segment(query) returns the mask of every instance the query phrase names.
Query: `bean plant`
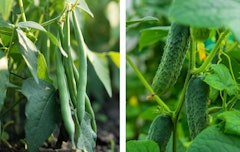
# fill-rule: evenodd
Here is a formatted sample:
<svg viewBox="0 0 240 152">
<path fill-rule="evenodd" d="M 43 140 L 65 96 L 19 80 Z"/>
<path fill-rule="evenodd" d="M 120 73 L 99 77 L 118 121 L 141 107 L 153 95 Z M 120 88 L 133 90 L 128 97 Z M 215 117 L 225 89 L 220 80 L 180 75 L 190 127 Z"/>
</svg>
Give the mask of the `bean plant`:
<svg viewBox="0 0 240 152">
<path fill-rule="evenodd" d="M 93 152 L 96 146 L 97 130 L 95 115 L 90 99 L 87 93 L 88 71 L 88 63 L 92 64 L 98 76 L 106 89 L 107 93 L 112 97 L 112 92 L 110 80 L 110 75 L 107 57 L 111 59 L 115 65 L 119 67 L 119 56 L 118 52 L 108 51 L 110 52 L 97 53 L 90 50 L 85 42 L 82 28 L 84 16 L 88 15 L 94 19 L 94 15 L 89 8 L 85 0 L 80 1 L 76 0 L 62 1 L 30 2 L 19 0 L 18 2 L 11 0 L 9 1 L 5 0 L 1 2 L 0 33 L 0 97 L 0 127 L 1 143 L 8 144 L 9 136 L 5 129 L 14 122 L 5 122 L 4 117 L 9 115 L 10 112 L 17 108 L 25 113 L 26 118 L 26 122 L 20 122 L 24 125 L 25 131 L 25 137 L 22 142 L 26 144 L 26 150 L 30 152 L 34 152 L 48 139 L 53 138 L 57 131 L 61 143 L 60 135 L 65 129 L 66 134 L 63 140 L 71 142 L 71 149 L 74 151 L 84 151 Z M 22 106 L 22 102 L 27 99 L 24 109 Z M 29 8 L 33 12 L 34 16 L 29 15 Z M 111 45 L 117 42 L 116 36 Z M 43 7 L 33 7 L 33 5 L 38 5 Z M 17 100 L 12 102 L 11 100 Z"/>
<path fill-rule="evenodd" d="M 127 137 L 126 152 L 136 151 L 141 152 L 145 151 L 158 152 L 191 152 L 202 151 L 206 152 L 219 151 L 239 151 L 240 147 L 238 143 L 240 139 L 238 126 L 240 113 L 239 108 L 240 91 L 239 84 L 240 72 L 239 68 L 240 54 L 239 44 L 240 40 L 239 33 L 237 29 L 239 25 L 238 16 L 236 12 L 240 7 L 240 3 L 235 1 L 229 1 L 227 2 L 220 0 L 216 2 L 206 1 L 196 1 L 192 0 L 186 1 L 177 0 L 173 1 L 155 1 L 147 2 L 143 0 L 139 4 L 132 2 L 134 6 L 144 3 L 153 9 L 149 13 L 150 15 L 154 14 L 159 16 L 145 16 L 137 11 L 128 15 L 127 28 L 127 36 L 129 39 L 129 49 L 126 56 L 127 64 L 127 93 L 127 125 L 126 129 Z M 140 30 L 139 41 L 134 41 Z M 157 5 L 161 11 L 157 12 L 156 7 Z M 139 78 L 133 83 L 134 78 Z M 135 19 L 137 15 L 140 19 Z"/>
</svg>

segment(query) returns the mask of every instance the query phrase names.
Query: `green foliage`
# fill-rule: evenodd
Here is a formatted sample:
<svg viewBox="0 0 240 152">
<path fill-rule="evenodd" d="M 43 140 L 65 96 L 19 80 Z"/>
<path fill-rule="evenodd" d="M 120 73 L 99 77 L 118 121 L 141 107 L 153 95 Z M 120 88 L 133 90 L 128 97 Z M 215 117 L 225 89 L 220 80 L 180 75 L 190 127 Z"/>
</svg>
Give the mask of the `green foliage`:
<svg viewBox="0 0 240 152">
<path fill-rule="evenodd" d="M 169 115 L 174 125 L 171 137 L 167 145 L 166 151 L 172 152 L 181 151 L 187 151 L 191 152 L 200 151 L 239 151 L 240 148 L 237 143 L 239 140 L 239 105 L 240 94 L 239 90 L 240 74 L 239 69 L 240 65 L 239 32 L 239 15 L 235 14 L 239 11 L 239 1 L 233 0 L 229 1 L 229 6 L 225 1 L 221 0 L 217 2 L 207 1 L 194 1 L 196 0 L 185 1 L 177 0 L 173 1 L 141 0 L 137 2 L 131 0 L 127 9 L 127 60 L 129 64 L 127 64 L 127 130 L 127 141 L 132 140 L 141 140 L 146 138 L 146 128 L 150 128 L 150 123 L 156 115 Z M 183 25 L 190 28 L 191 34 L 190 47 L 185 59 L 183 59 L 182 64 L 177 64 L 175 67 L 182 68 L 175 85 L 171 86 L 166 92 L 162 93 L 160 97 L 151 90 L 162 86 L 156 84 L 153 88 L 147 86 L 153 80 L 158 62 L 164 59 L 165 50 L 168 45 L 168 39 L 166 35 L 167 30 L 162 30 L 171 24 Z M 173 68 L 167 67 L 162 70 L 170 71 L 158 78 L 171 78 L 170 73 Z M 149 11 L 143 10 L 150 7 Z M 157 101 L 157 105 L 152 101 Z M 174 58 L 170 58 L 174 62 Z M 140 81 L 135 79 L 140 78 Z M 156 128 L 161 128 L 163 125 Z"/>
<path fill-rule="evenodd" d="M 190 27 L 190 32 L 193 39 L 197 41 L 206 41 L 204 40 L 208 39 L 210 32 L 211 31 L 207 28 L 200 28 L 192 27 L 191 29 Z"/>
<path fill-rule="evenodd" d="M 169 30 L 169 28 L 167 27 L 152 27 L 150 28 L 149 28 L 141 30 L 141 35 L 139 41 L 139 50 L 141 50 L 145 47 L 153 44 L 157 42 L 163 38 L 166 37 Z"/>
<path fill-rule="evenodd" d="M 45 140 L 49 137 L 55 128 L 59 120 L 57 119 L 58 117 L 58 109 L 57 105 L 55 101 L 56 97 L 56 91 L 54 87 L 49 83 L 45 81 L 39 79 L 39 83 L 37 84 L 32 77 L 23 82 L 22 88 L 21 90 L 23 94 L 27 97 L 28 101 L 27 105 L 26 106 L 26 119 L 27 117 L 25 128 L 26 135 L 26 139 L 28 146 L 28 151 L 33 152 L 41 145 L 42 145 Z"/>
<path fill-rule="evenodd" d="M 18 37 L 18 42 L 17 40 L 18 47 L 28 67 L 34 78 L 37 83 L 39 82 L 37 75 L 38 59 L 38 52 L 36 47 L 32 41 L 26 37 L 26 36 L 22 30 L 18 29 L 15 31 L 17 31 Z"/>
<path fill-rule="evenodd" d="M 126 152 L 158 152 L 160 151 L 158 146 L 154 141 L 148 140 L 140 140 L 136 141 L 131 141 L 127 142 L 126 148 Z"/>
<path fill-rule="evenodd" d="M 223 132 L 227 134 L 230 134 L 240 136 L 240 119 L 239 121 L 240 112 L 236 110 L 232 110 L 234 111 L 228 111 L 221 113 L 217 115 L 217 119 L 221 124 L 223 121 Z"/>
<path fill-rule="evenodd" d="M 233 95 L 237 93 L 237 86 L 230 73 L 228 68 L 222 64 L 212 64 L 210 68 L 211 72 L 211 73 L 206 76 L 204 80 L 207 83 L 214 88 L 220 91 L 226 90 L 229 95 Z"/>
<path fill-rule="evenodd" d="M 4 52 L 0 50 L 0 76 L 1 76 L 0 79 L 0 92 L 1 90 L 0 99 L 0 112 L 3 106 L 6 95 L 6 93 L 8 85 L 8 80 L 9 82 L 8 78 L 9 74 L 8 68 L 8 64 L 7 57 L 6 57 Z"/>
<path fill-rule="evenodd" d="M 96 144 L 96 140 L 97 136 L 95 131 L 92 129 L 91 122 L 92 118 L 88 115 L 89 114 L 85 112 L 84 119 L 82 121 L 81 125 L 81 129 L 80 129 L 82 134 L 78 140 L 77 147 L 81 149 L 84 149 L 90 152 L 92 151 L 93 152 L 95 148 Z"/>
<path fill-rule="evenodd" d="M 201 1 L 189 0 L 190 1 L 175 0 L 170 11 L 170 18 L 171 18 L 176 22 L 178 22 L 184 24 L 199 27 L 216 28 L 229 27 L 236 37 L 239 42 L 240 40 L 239 34 L 240 30 L 236 27 L 239 27 L 240 23 L 238 14 L 240 13 L 240 2 L 237 0 L 229 0 L 226 4 L 226 0 L 220 0 L 217 2 L 205 0 Z M 220 10 L 221 11 L 216 11 L 216 10 Z"/>
<path fill-rule="evenodd" d="M 111 17 L 108 11 L 104 12 L 105 8 L 111 10 L 118 7 L 118 2 L 114 1 L 106 0 L 100 4 L 95 5 L 95 1 L 89 1 L 81 0 L 77 1 L 73 0 L 67 1 L 62 0 L 36 1 L 8 1 L 2 0 L 0 4 L 7 7 L 0 8 L 0 72 L 1 76 L 0 85 L 0 89 L 2 93 L 0 96 L 0 120 L 1 128 L 9 121 L 14 120 L 14 132 L 7 127 L 1 133 L 4 137 L 8 134 L 8 138 L 1 138 L 4 142 L 12 144 L 12 136 L 19 141 L 24 138 L 22 128 L 25 128 L 28 151 L 36 151 L 51 134 L 55 128 L 60 126 L 59 117 L 62 118 L 64 125 L 71 137 L 72 145 L 72 149 L 85 149 L 90 152 L 95 150 L 96 142 L 96 133 L 97 129 L 95 119 L 94 110 L 90 101 L 87 96 L 89 96 L 95 100 L 94 104 L 99 104 L 100 101 L 107 101 L 109 98 L 106 93 L 115 98 L 119 88 L 118 75 L 114 73 L 119 71 L 119 48 L 118 44 L 119 38 L 119 19 Z M 74 11 L 77 14 L 75 19 L 82 27 L 70 25 L 72 17 L 69 17 L 70 21 L 66 27 L 66 14 L 70 14 Z M 90 67 L 84 69 L 82 64 L 83 58 L 85 63 L 89 60 L 95 70 L 96 74 L 92 72 Z M 57 53 L 59 56 L 59 61 L 64 62 L 64 67 L 59 71 L 55 56 Z M 81 91 L 81 98 L 80 102 L 74 101 L 74 97 Z M 60 106 L 55 105 L 59 100 L 55 88 L 58 88 L 60 92 Z M 78 50 L 81 45 L 85 50 L 85 55 L 81 55 Z M 84 75 L 88 73 L 85 77 L 85 85 L 80 84 L 84 77 L 80 74 L 81 69 Z M 76 108 L 76 103 L 83 103 L 80 108 Z M 119 15 L 116 8 L 113 13 Z M 80 115 L 75 112 L 80 111 L 81 117 L 79 120 Z M 24 113 L 26 114 L 26 124 L 24 124 L 25 120 Z M 69 87 L 71 82 L 75 87 Z M 70 91 L 71 97 L 66 96 Z M 65 61 L 71 58 L 70 63 Z M 66 97 L 65 103 L 61 101 Z M 76 30 L 78 35 L 73 35 Z M 98 52 L 90 51 L 91 48 Z M 60 110 L 63 115 L 58 115 Z M 59 26 L 63 26 L 63 28 L 55 28 Z M 111 79 L 118 83 L 112 83 Z M 88 90 L 86 90 L 87 82 L 88 82 Z M 72 68 L 71 76 L 69 71 Z M 97 82 L 95 85 L 90 82 Z M 64 35 L 59 34 L 59 30 Z M 74 119 L 69 119 L 72 115 Z M 74 131 L 69 132 L 69 128 Z M 91 41 L 93 36 L 95 40 Z M 60 39 L 61 35 L 64 39 Z M 62 79 L 58 79 L 60 75 Z M 103 82 L 102 86 L 99 82 Z M 26 105 L 26 109 L 22 108 Z"/>
<path fill-rule="evenodd" d="M 224 133 L 221 125 L 213 125 L 205 130 L 195 138 L 195 139 L 191 144 L 187 150 L 187 152 L 197 152 L 195 151 L 205 152 L 220 151 L 218 152 L 233 151 L 239 151 L 240 147 L 239 143 L 240 141 L 240 137 L 235 135 L 227 134 Z"/>
</svg>

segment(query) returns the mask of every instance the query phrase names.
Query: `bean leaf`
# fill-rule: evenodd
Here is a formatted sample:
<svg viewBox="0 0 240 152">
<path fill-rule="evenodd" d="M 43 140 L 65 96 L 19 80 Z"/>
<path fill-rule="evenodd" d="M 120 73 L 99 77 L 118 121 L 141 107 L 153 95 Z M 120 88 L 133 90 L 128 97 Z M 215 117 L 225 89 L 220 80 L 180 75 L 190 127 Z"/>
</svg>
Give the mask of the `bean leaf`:
<svg viewBox="0 0 240 152">
<path fill-rule="evenodd" d="M 5 97 L 6 97 L 6 93 L 8 84 L 8 78 L 9 74 L 8 69 L 8 62 L 7 58 L 3 52 L 3 51 L 0 50 L 0 93 L 1 91 L 0 96 L 0 112 L 3 106 Z"/>
<path fill-rule="evenodd" d="M 39 82 L 38 79 L 37 75 L 38 61 L 38 52 L 36 47 L 33 42 L 29 39 L 27 37 L 24 32 L 20 29 L 15 30 L 17 31 L 18 39 L 17 44 L 20 51 L 29 69 L 33 76 L 33 77 L 37 83 Z"/>
<path fill-rule="evenodd" d="M 26 109 L 25 113 L 26 117 L 26 123 L 25 127 L 26 139 L 28 146 L 28 151 L 36 151 L 39 146 L 50 136 L 56 126 L 57 122 L 58 122 L 57 115 L 59 113 L 57 109 L 58 109 L 55 101 L 56 97 L 55 96 L 55 88 L 49 83 L 45 81 L 39 79 L 39 84 L 36 83 L 33 78 L 29 78 L 23 82 L 21 92 L 26 96 L 28 101 L 26 105 Z"/>
<path fill-rule="evenodd" d="M 111 98 L 112 94 L 110 79 L 110 75 L 108 65 L 108 61 L 105 55 L 106 54 L 104 54 L 93 52 L 89 50 L 88 50 L 87 54 L 89 59 L 93 66 L 99 78 L 103 84 L 108 93 Z"/>
</svg>

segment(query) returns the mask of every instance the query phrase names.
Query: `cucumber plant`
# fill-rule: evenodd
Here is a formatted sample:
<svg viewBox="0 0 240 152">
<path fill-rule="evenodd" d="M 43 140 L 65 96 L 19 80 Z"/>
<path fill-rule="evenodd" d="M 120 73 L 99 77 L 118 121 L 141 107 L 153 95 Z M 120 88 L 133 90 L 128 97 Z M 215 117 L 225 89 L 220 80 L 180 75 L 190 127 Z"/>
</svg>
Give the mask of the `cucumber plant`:
<svg viewBox="0 0 240 152">
<path fill-rule="evenodd" d="M 205 8 L 207 4 L 215 9 L 221 6 L 225 6 L 225 3 L 212 4 L 210 1 L 198 2 L 192 0 L 184 2 L 179 0 L 176 0 L 168 4 L 170 14 L 169 17 L 171 24 L 165 20 L 163 13 L 158 18 L 152 17 L 144 17 L 140 19 L 127 21 L 127 35 L 135 40 L 134 34 L 141 29 L 141 33 L 138 45 L 129 49 L 126 58 L 128 62 L 127 69 L 127 150 L 141 145 L 142 142 L 150 144 L 143 147 L 155 151 L 158 147 L 160 152 L 181 152 L 208 151 L 225 151 L 240 150 L 240 146 L 229 141 L 233 140 L 240 141 L 240 136 L 239 131 L 235 130 L 233 126 L 240 122 L 238 117 L 233 118 L 233 115 L 239 116 L 239 98 L 240 100 L 239 80 L 240 74 L 238 69 L 240 56 L 239 49 L 239 38 L 234 27 L 218 13 L 212 13 Z M 155 100 L 158 106 L 151 102 L 140 102 L 144 93 L 146 96 L 145 100 Z M 157 142 L 158 146 L 150 145 L 151 141 Z M 135 53 L 139 45 L 142 52 Z M 136 75 L 129 70 L 128 66 L 132 67 Z M 148 90 L 148 94 L 142 89 L 142 85 Z M 232 23 L 238 19 L 233 17 L 230 22 Z M 135 81 L 131 83 L 137 76 L 140 81 Z M 232 11 L 230 16 L 234 16 L 234 11 Z M 222 20 L 214 20 L 214 17 L 221 19 Z M 222 143 L 217 146 L 218 140 Z M 136 140 L 133 145 L 131 140 Z M 149 28 L 150 24 L 155 26 Z M 137 82 L 142 84 L 136 86 Z M 164 8 L 167 6 L 160 5 Z M 140 71 L 137 67 L 141 67 Z M 152 86 L 148 84 L 152 82 Z"/>
<path fill-rule="evenodd" d="M 93 17 L 93 14 L 85 1 L 72 0 L 66 1 L 25 1 L 21 0 L 13 1 L 1 0 L 0 17 L 0 89 L 1 93 L 0 98 L 0 151 L 14 151 L 20 147 L 15 148 L 12 139 L 18 140 L 16 145 L 21 143 L 20 148 L 25 151 L 33 152 L 38 151 L 43 143 L 51 143 L 52 148 L 57 149 L 61 148 L 63 141 L 68 141 L 70 151 L 83 151 L 94 152 L 96 147 L 97 129 L 95 116 L 95 112 L 92 106 L 92 98 L 96 98 L 95 101 L 99 100 L 92 92 L 97 90 L 101 97 L 108 95 L 112 97 L 112 86 L 116 87 L 114 93 L 114 97 L 118 89 L 115 85 L 111 85 L 110 76 L 110 70 L 119 71 L 116 67 L 109 66 L 108 58 L 119 68 L 119 53 L 111 51 L 103 52 L 95 52 L 89 49 L 85 41 L 88 37 L 89 32 L 82 25 L 88 23 L 89 17 Z M 93 67 L 103 86 L 99 85 L 97 89 L 87 89 L 90 74 L 92 80 L 96 83 L 94 76 L 91 71 Z M 114 37 L 109 38 L 110 43 L 105 46 L 104 50 L 114 50 L 118 48 L 117 45 L 118 38 Z M 98 42 L 94 42 L 94 49 L 99 49 L 103 42 L 99 38 Z M 115 27 L 111 27 L 107 29 L 111 33 Z M 110 4 L 117 7 L 117 1 Z M 89 69 L 87 62 L 93 65 Z M 90 20 L 98 20 L 98 16 Z M 103 5 L 110 5 L 109 1 Z M 105 92 L 100 88 L 106 88 Z M 112 22 L 112 18 L 107 19 Z M 107 28 L 103 24 L 102 28 Z M 16 129 L 11 130 L 11 127 Z"/>
</svg>

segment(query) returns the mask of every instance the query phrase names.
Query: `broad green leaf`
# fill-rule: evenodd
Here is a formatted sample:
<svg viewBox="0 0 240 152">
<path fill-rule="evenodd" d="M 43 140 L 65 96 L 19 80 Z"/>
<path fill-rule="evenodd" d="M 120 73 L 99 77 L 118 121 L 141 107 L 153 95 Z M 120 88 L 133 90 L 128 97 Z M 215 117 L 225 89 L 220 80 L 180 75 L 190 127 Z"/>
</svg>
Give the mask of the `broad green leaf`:
<svg viewBox="0 0 240 152">
<path fill-rule="evenodd" d="M 169 29 L 169 27 L 150 27 L 152 28 L 148 28 L 141 31 L 141 33 L 139 41 L 139 50 L 141 50 L 145 47 L 153 44 L 157 42 L 163 38 L 167 36 Z"/>
<path fill-rule="evenodd" d="M 155 106 L 151 106 L 153 107 L 150 107 L 140 113 L 139 117 L 145 120 L 151 120 L 152 121 L 158 114 L 159 116 L 159 113 L 157 109 L 159 107 Z"/>
<path fill-rule="evenodd" d="M 107 53 L 113 62 L 114 64 L 115 62 L 115 64 L 119 69 L 120 67 L 120 56 L 119 52 L 115 52 L 111 51 Z"/>
<path fill-rule="evenodd" d="M 240 83 L 240 78 L 239 80 L 240 76 L 239 68 L 240 66 L 240 52 L 237 48 L 237 50 L 229 51 L 231 52 L 226 52 L 228 56 L 229 56 L 231 60 L 231 64 L 233 72 L 237 82 Z M 222 60 L 222 63 L 228 67 L 229 69 L 229 61 L 227 57 L 225 56 L 221 56 Z"/>
<path fill-rule="evenodd" d="M 80 137 L 78 140 L 77 147 L 78 148 L 82 150 L 86 150 L 88 152 L 94 152 L 94 151 L 96 144 L 96 137 L 97 137 L 95 132 L 93 130 L 91 126 L 91 116 L 87 113 L 85 113 L 84 119 L 81 124 L 81 128 Z"/>
<path fill-rule="evenodd" d="M 170 18 L 177 22 L 184 24 L 198 27 L 219 28 L 226 27 L 230 28 L 238 40 L 239 42 L 240 40 L 240 32 L 239 28 L 240 24 L 239 16 L 240 12 L 240 1 L 238 0 L 216 0 L 218 1 L 204 0 L 199 1 L 197 0 L 190 0 L 186 1 L 180 0 L 175 0 L 170 11 Z"/>
<path fill-rule="evenodd" d="M 133 141 L 128 141 L 126 145 L 126 152 L 160 152 L 160 150 L 158 144 L 156 142 L 149 140 L 131 140 Z"/>
<path fill-rule="evenodd" d="M 51 81 L 48 75 L 47 65 L 44 57 L 42 53 L 39 52 L 38 57 L 38 78 L 44 80 L 49 81 L 47 82 L 51 82 Z"/>
<path fill-rule="evenodd" d="M 56 126 L 57 122 L 58 122 L 57 115 L 59 112 L 56 104 L 55 89 L 51 84 L 45 81 L 41 80 L 40 79 L 38 84 L 35 82 L 33 78 L 29 78 L 23 82 L 21 92 L 26 96 L 28 101 L 26 105 L 25 113 L 26 117 L 26 123 L 25 127 L 26 139 L 28 146 L 28 152 L 32 152 L 36 151 L 38 147 L 42 145 L 45 140 L 50 136 Z"/>
<path fill-rule="evenodd" d="M 12 34 L 12 28 L 10 27 L 4 27 L 0 25 L 0 34 L 5 34 L 3 35 L 11 36 Z"/>
<path fill-rule="evenodd" d="M 33 21 L 28 21 L 24 22 L 20 22 L 18 23 L 18 27 L 23 28 L 31 28 L 36 29 L 42 31 L 46 32 L 44 31 L 46 31 L 44 27 L 37 23 Z"/>
<path fill-rule="evenodd" d="M 7 57 L 6 57 L 4 52 L 1 49 L 0 52 L 0 93 L 1 91 L 0 96 L 0 112 L 3 106 L 6 95 L 6 93 L 8 85 L 8 80 L 9 82 L 8 78 L 9 74 L 8 69 L 8 62 Z"/>
<path fill-rule="evenodd" d="M 36 47 L 31 40 L 28 39 L 23 31 L 19 29 L 16 29 L 18 37 L 18 40 L 17 44 L 20 51 L 29 69 L 33 76 L 33 77 L 38 84 L 37 70 L 38 66 L 38 52 Z"/>
<path fill-rule="evenodd" d="M 77 6 L 86 12 L 92 17 L 94 17 L 93 13 L 92 13 L 87 4 L 85 0 L 79 0 L 79 5 Z"/>
<path fill-rule="evenodd" d="M 221 129 L 222 126 L 214 125 L 202 131 L 193 141 L 189 147 L 187 151 L 188 152 L 235 152 L 239 151 L 240 147 L 240 137 L 238 136 L 228 134 L 224 134 L 222 130 Z"/>
<path fill-rule="evenodd" d="M 177 141 L 176 139 L 176 146 L 177 152 L 186 152 L 186 147 L 184 146 L 182 141 L 178 139 Z M 171 134 L 171 138 L 170 138 L 166 148 L 166 152 L 173 152 L 173 141 L 172 137 L 173 139 L 173 134 Z M 178 128 L 177 130 L 179 130 Z M 178 132 L 179 134 L 179 131 Z"/>
<path fill-rule="evenodd" d="M 137 23 L 150 22 L 157 22 L 160 20 L 158 18 L 150 16 L 147 16 L 142 18 L 129 21 L 126 22 L 126 24 L 127 26 L 133 24 Z"/>
<path fill-rule="evenodd" d="M 88 50 L 87 54 L 90 61 L 94 68 L 97 75 L 103 84 L 108 93 L 108 94 L 111 98 L 112 94 L 110 79 L 110 76 L 108 64 L 108 61 L 105 55 L 100 53 L 96 53 L 89 50 Z"/>
<path fill-rule="evenodd" d="M 0 6 L 0 12 L 2 16 L 2 18 L 6 21 L 7 21 L 11 12 L 11 9 L 13 5 L 14 1 L 15 0 L 0 0 L 0 4 L 1 8 Z"/>
<path fill-rule="evenodd" d="M 77 7 L 81 9 L 87 13 L 92 17 L 94 17 L 93 13 L 92 13 L 87 4 L 85 0 L 78 0 L 78 4 Z M 68 0 L 68 3 L 75 4 L 77 0 Z"/>
<path fill-rule="evenodd" d="M 223 91 L 221 90 L 226 90 L 229 95 L 234 95 L 236 93 L 237 87 L 235 84 L 234 80 L 232 78 L 230 73 L 228 69 L 225 65 L 221 64 L 214 64 L 212 65 L 211 66 L 212 72 L 205 77 L 204 81 L 212 87 L 218 90 Z"/>
<path fill-rule="evenodd" d="M 4 21 L 2 18 L 2 16 L 0 16 L 0 34 L 2 34 L 10 36 L 12 35 L 12 33 L 14 25 L 10 24 L 9 23 Z"/>
<path fill-rule="evenodd" d="M 59 46 L 60 46 L 60 44 L 55 36 L 46 30 L 43 26 L 38 23 L 31 21 L 28 21 L 24 22 L 20 22 L 18 23 L 18 27 L 23 28 L 31 28 L 39 30 L 45 33 L 50 39 L 54 45 Z"/>
<path fill-rule="evenodd" d="M 218 119 L 224 122 L 224 133 L 226 133 L 240 136 L 240 112 L 236 110 L 232 111 L 228 111 L 221 113 L 217 116 L 217 120 Z"/>
</svg>

